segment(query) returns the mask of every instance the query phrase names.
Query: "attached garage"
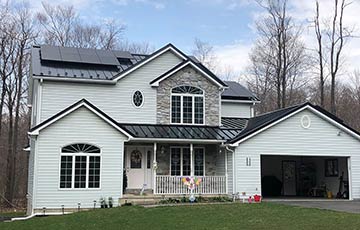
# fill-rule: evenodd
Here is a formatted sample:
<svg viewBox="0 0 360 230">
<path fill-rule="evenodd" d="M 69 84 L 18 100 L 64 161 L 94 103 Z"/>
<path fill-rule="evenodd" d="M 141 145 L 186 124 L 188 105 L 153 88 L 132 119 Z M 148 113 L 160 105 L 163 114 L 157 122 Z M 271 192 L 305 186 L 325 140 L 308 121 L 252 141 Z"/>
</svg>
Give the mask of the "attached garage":
<svg viewBox="0 0 360 230">
<path fill-rule="evenodd" d="M 340 191 L 344 197 L 351 199 L 360 199 L 360 134 L 331 114 L 320 108 L 309 103 L 279 110 L 249 119 L 246 127 L 232 144 L 234 148 L 234 178 L 233 189 L 234 193 L 251 195 L 258 194 L 266 196 L 281 196 L 317 197 L 324 196 L 330 191 L 335 198 L 339 191 L 340 183 L 340 178 L 344 172 L 343 178 L 344 182 Z M 271 191 L 266 184 L 277 184 L 278 188 Z"/>
<path fill-rule="evenodd" d="M 348 162 L 350 158 L 346 157 L 310 156 L 293 156 L 265 155 L 261 157 L 261 181 L 262 195 L 265 197 L 296 197 L 319 198 L 336 198 L 349 199 L 349 173 Z"/>
</svg>

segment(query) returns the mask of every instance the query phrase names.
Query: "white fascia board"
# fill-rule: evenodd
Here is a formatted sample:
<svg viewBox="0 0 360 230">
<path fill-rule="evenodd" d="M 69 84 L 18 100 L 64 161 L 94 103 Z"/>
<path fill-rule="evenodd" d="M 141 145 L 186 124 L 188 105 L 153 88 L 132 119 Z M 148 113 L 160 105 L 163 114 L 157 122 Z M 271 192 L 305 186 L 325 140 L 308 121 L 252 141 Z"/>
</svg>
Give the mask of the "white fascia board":
<svg viewBox="0 0 360 230">
<path fill-rule="evenodd" d="M 268 125 L 259 130 L 232 144 L 229 145 L 235 147 L 239 146 L 239 144 L 268 129 L 285 120 L 306 109 L 308 109 L 313 112 L 317 115 L 326 120 L 335 126 L 339 128 L 348 133 L 357 139 L 360 140 L 360 136 L 347 128 L 341 124 L 322 113 L 308 105 L 305 106 L 284 117 L 275 122 Z"/>
<path fill-rule="evenodd" d="M 110 80 L 91 79 L 71 78 L 57 77 L 41 76 L 37 75 L 33 75 L 33 78 L 36 79 L 40 79 L 49 81 L 53 81 L 70 82 L 78 82 L 96 84 L 94 83 L 111 84 L 116 84 L 116 81 Z"/>
<path fill-rule="evenodd" d="M 197 66 L 190 61 L 187 61 L 187 62 L 180 66 L 164 76 L 162 78 L 151 84 L 151 86 L 158 87 L 160 82 L 167 78 L 175 73 L 188 65 L 190 65 L 205 76 L 211 81 L 217 85 L 221 88 L 229 88 L 222 85 L 218 82 L 216 81 L 205 72 Z"/>
<path fill-rule="evenodd" d="M 62 114 L 43 126 L 41 126 L 31 132 L 29 132 L 27 133 L 31 136 L 35 136 L 40 134 L 38 133 L 43 129 L 49 126 L 55 122 L 66 116 L 79 108 L 83 106 L 87 108 L 89 110 L 94 113 L 106 122 L 119 131 L 129 138 L 133 137 L 128 133 L 121 128 L 105 117 L 97 111 L 92 108 L 84 102 L 81 103 L 68 111 L 67 111 Z"/>
<path fill-rule="evenodd" d="M 221 102 L 228 103 L 246 103 L 250 104 L 257 103 L 255 104 L 261 103 L 261 101 L 257 101 L 245 100 L 241 100 L 225 99 L 221 99 Z"/>
<path fill-rule="evenodd" d="M 222 140 L 217 140 L 199 139 L 185 139 L 167 138 L 130 138 L 130 142 L 133 141 L 151 142 L 169 142 L 174 143 L 172 142 L 179 143 L 217 143 L 222 143 L 226 142 Z"/>
<path fill-rule="evenodd" d="M 174 53 L 179 57 L 184 60 L 188 59 L 172 47 L 170 45 L 169 47 L 165 49 L 153 56 L 152 56 L 146 60 L 142 62 L 133 68 L 128 71 L 125 72 L 121 74 L 112 80 L 115 81 L 115 82 L 129 74 L 133 72 L 137 69 L 151 61 L 160 56 L 168 51 L 172 51 Z"/>
</svg>

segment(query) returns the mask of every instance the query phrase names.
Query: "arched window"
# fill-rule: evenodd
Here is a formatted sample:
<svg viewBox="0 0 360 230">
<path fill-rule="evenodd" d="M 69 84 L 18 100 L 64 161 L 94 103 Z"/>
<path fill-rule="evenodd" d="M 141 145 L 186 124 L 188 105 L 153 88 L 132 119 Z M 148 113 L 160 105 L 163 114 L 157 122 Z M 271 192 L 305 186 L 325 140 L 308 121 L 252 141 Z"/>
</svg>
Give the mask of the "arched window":
<svg viewBox="0 0 360 230">
<path fill-rule="evenodd" d="M 184 124 L 204 124 L 204 91 L 196 87 L 190 86 L 180 86 L 172 89 L 171 94 L 171 123 Z"/>
<path fill-rule="evenodd" d="M 60 176 L 60 188 L 76 188 L 74 189 L 82 188 L 82 189 L 86 188 L 90 189 L 95 188 L 100 188 L 100 169 L 101 159 L 100 152 L 101 154 L 100 148 L 93 145 L 82 143 L 78 143 L 74 144 L 68 145 L 61 149 Z"/>
</svg>

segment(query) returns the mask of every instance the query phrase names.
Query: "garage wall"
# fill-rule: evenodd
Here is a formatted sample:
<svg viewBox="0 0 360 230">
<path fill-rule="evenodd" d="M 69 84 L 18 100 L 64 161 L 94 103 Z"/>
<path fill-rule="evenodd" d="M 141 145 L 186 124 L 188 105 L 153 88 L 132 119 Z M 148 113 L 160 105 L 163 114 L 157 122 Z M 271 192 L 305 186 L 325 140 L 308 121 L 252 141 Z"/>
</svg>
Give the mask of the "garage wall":
<svg viewBox="0 0 360 230">
<path fill-rule="evenodd" d="M 353 137 L 343 132 L 338 135 L 339 129 L 307 109 L 289 118 L 253 137 L 240 144 L 235 150 L 236 184 L 236 192 L 245 192 L 248 194 L 261 194 L 261 176 L 260 155 L 299 155 L 336 156 L 351 156 L 351 162 L 352 194 L 353 198 L 360 198 L 360 142 Z M 304 115 L 308 115 L 311 120 L 311 126 L 307 129 L 303 128 L 300 121 Z M 247 158 L 251 160 L 251 164 L 246 166 Z"/>
</svg>

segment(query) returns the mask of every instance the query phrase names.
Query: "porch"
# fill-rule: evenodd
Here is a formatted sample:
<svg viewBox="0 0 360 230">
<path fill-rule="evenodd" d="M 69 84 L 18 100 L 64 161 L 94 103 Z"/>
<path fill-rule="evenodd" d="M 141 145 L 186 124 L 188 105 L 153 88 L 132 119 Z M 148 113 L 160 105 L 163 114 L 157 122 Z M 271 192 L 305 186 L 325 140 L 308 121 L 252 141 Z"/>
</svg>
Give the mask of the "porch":
<svg viewBox="0 0 360 230">
<path fill-rule="evenodd" d="M 139 194 L 148 193 L 161 196 L 165 195 L 172 196 L 190 194 L 190 190 L 184 184 L 182 179 L 188 177 L 195 177 L 201 179 L 200 185 L 195 188 L 193 194 L 210 195 L 215 195 L 228 194 L 228 171 L 229 157 L 224 148 L 218 143 L 192 143 L 188 144 L 170 143 L 129 143 L 125 145 L 124 170 L 127 179 L 125 194 Z"/>
</svg>

